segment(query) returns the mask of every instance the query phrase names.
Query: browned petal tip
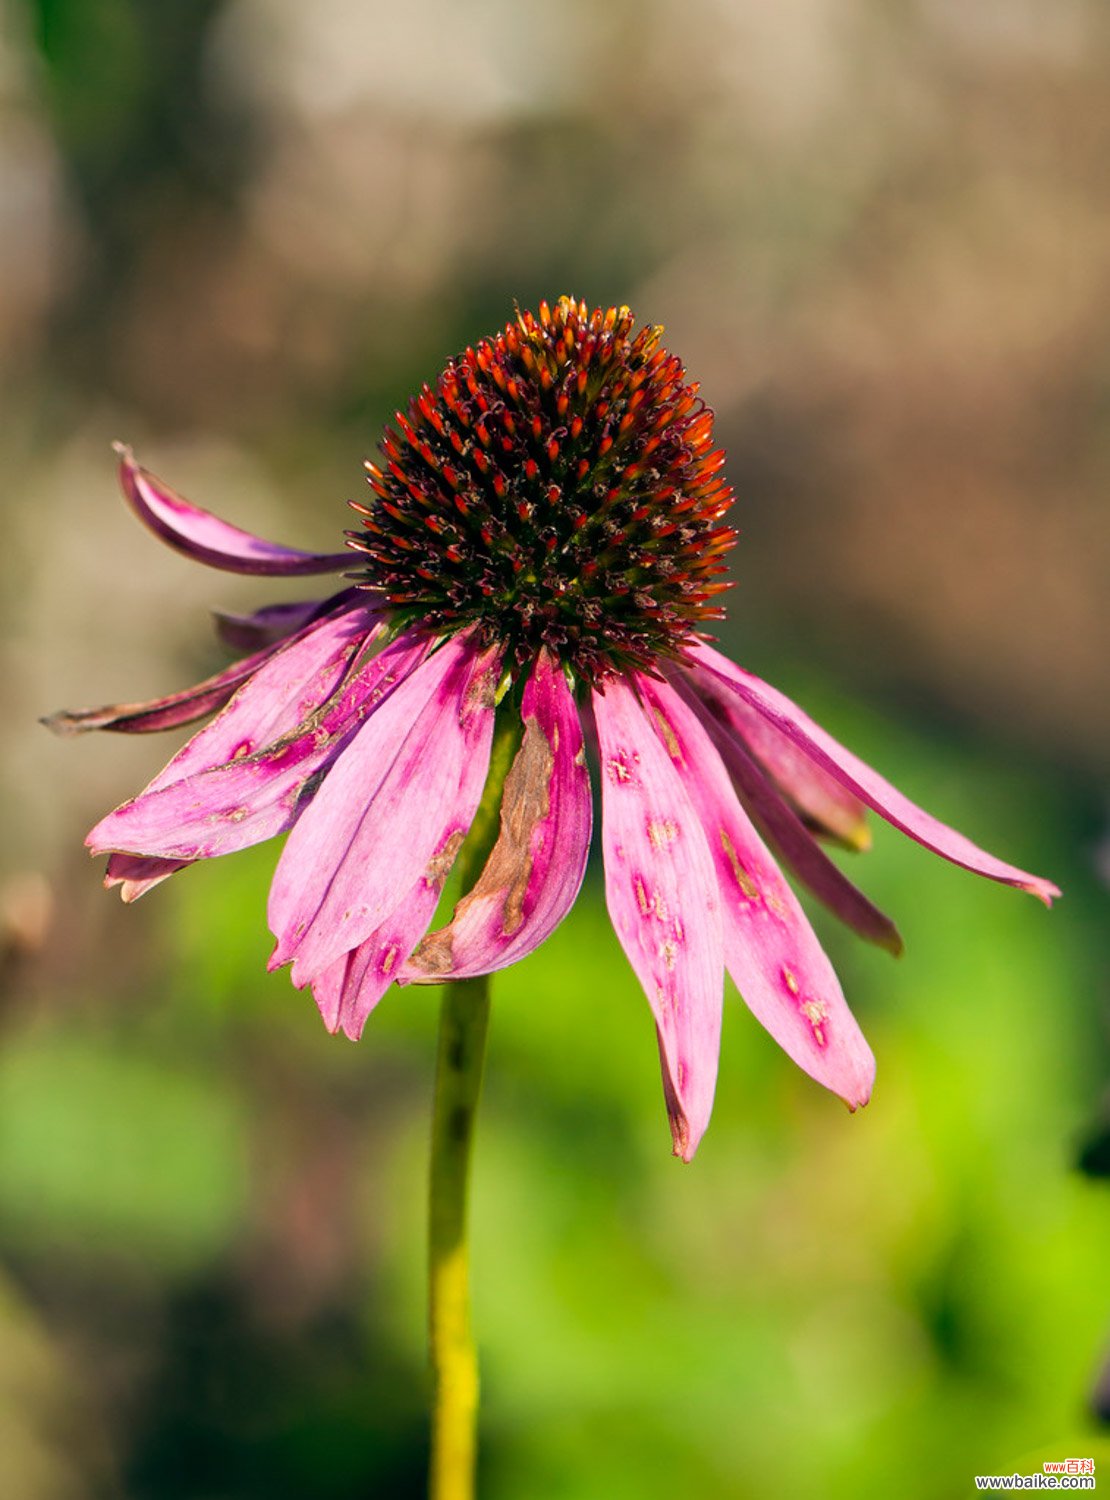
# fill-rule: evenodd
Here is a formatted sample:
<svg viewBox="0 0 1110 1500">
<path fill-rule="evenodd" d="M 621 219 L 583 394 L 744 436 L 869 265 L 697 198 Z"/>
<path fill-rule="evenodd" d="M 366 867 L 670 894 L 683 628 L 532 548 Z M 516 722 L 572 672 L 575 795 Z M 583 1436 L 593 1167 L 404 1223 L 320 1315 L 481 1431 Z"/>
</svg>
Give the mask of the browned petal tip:
<svg viewBox="0 0 1110 1500">
<path fill-rule="evenodd" d="M 906 949 L 901 933 L 891 922 L 878 941 L 879 946 L 896 958 L 900 958 Z"/>
<path fill-rule="evenodd" d="M 60 710 L 52 714 L 40 717 L 38 722 L 59 737 L 72 737 L 85 731 L 93 726 L 87 723 L 87 713 Z"/>
</svg>

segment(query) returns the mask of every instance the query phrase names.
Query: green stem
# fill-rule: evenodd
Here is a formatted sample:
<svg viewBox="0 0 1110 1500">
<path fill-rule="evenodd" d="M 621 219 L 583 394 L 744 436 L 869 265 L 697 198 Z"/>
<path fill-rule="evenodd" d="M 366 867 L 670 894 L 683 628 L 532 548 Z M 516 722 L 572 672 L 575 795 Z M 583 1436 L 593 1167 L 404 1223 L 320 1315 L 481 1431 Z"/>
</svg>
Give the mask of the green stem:
<svg viewBox="0 0 1110 1500">
<path fill-rule="evenodd" d="M 477 1356 L 470 1323 L 467 1223 L 468 1182 L 476 1115 L 481 1086 L 490 1007 L 488 976 L 452 981 L 444 986 L 440 1018 L 431 1140 L 428 1275 L 429 1348 L 433 1385 L 429 1500 L 474 1500 L 479 1384 Z M 521 736 L 516 716 L 498 723 L 484 796 L 459 859 L 463 892 L 472 886 L 497 836 L 502 786 Z"/>
<path fill-rule="evenodd" d="M 478 1363 L 470 1325 L 468 1276 L 467 1189 L 476 1110 L 480 1091 L 490 1005 L 488 976 L 446 984 L 441 1010 L 432 1135 L 429 1228 L 429 1334 L 433 1389 L 430 1500 L 470 1500 L 474 1493 L 478 1396 Z"/>
</svg>

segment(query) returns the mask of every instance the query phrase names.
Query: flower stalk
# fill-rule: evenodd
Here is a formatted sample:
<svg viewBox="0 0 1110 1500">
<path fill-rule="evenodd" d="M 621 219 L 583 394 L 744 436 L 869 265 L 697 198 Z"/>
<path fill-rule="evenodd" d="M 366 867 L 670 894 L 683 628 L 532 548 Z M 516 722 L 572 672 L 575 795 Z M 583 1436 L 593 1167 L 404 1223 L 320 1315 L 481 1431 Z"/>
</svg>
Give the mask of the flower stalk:
<svg viewBox="0 0 1110 1500">
<path fill-rule="evenodd" d="M 442 989 L 434 1094 L 429 1181 L 428 1257 L 428 1333 L 432 1387 L 430 1500 L 472 1500 L 475 1490 L 479 1372 L 470 1314 L 468 1219 L 468 1193 L 471 1155 L 484 1065 L 490 1006 L 489 975 L 450 981 Z M 501 794 L 521 736 L 514 716 L 502 715 L 494 734 L 488 782 L 474 822 L 458 859 L 463 892 L 474 884 L 496 840 L 500 824 Z"/>
<path fill-rule="evenodd" d="M 470 1500 L 474 1493 L 479 1376 L 470 1315 L 467 1215 L 469 1169 L 483 1069 L 490 1005 L 488 976 L 448 983 L 444 988 L 440 1022 L 431 1147 L 428 1272 L 429 1349 L 433 1383 L 429 1496 L 434 1500 Z"/>
</svg>

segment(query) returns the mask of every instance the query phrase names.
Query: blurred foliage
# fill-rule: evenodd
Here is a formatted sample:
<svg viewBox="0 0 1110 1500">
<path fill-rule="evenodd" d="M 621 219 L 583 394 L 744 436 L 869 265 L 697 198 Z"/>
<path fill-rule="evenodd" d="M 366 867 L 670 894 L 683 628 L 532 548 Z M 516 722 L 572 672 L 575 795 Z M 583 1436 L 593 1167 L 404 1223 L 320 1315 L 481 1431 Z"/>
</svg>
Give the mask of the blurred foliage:
<svg viewBox="0 0 1110 1500">
<path fill-rule="evenodd" d="M 941 1500 L 971 1492 L 971 1477 L 1079 1454 L 1110 1462 L 1093 1413 L 1110 1411 L 1106 1153 L 1105 809 L 1107 562 L 1110 24 L 1103 0 L 884 3 L 880 0 L 617 0 L 611 5 L 293 0 L 0 0 L 0 388 L 5 396 L 0 768 L 9 791 L 0 902 L 0 1493 L 16 1500 L 341 1500 L 424 1491 L 423 1209 L 436 992 L 389 993 L 357 1048 L 325 1035 L 309 999 L 266 970 L 265 894 L 273 848 L 187 872 L 129 911 L 105 898 L 79 851 L 81 830 L 161 764 L 162 745 L 45 742 L 33 719 L 62 702 L 161 692 L 219 664 L 199 619 L 206 604 L 253 607 L 259 588 L 192 569 L 142 537 L 112 495 L 108 441 L 128 437 L 182 490 L 262 532 L 327 548 L 381 420 L 454 351 L 537 298 L 569 291 L 661 321 L 716 408 L 744 531 L 727 644 L 937 813 L 1067 891 L 1055 912 L 944 866 L 886 829 L 852 871 L 901 926 L 909 951 L 898 965 L 814 917 L 880 1061 L 875 1103 L 855 1118 L 794 1070 L 730 996 L 715 1120 L 690 1169 L 671 1161 L 650 1017 L 608 925 L 596 870 L 571 919 L 538 955 L 498 978 L 473 1215 L 487 1499 L 683 1496 Z"/>
</svg>

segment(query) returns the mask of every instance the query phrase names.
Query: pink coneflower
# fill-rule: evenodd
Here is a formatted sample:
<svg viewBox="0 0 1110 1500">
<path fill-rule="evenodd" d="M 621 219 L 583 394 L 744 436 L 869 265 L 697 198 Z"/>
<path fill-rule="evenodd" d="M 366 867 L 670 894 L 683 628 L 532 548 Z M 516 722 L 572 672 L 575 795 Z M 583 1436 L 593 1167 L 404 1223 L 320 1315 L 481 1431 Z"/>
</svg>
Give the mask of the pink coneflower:
<svg viewBox="0 0 1110 1500">
<path fill-rule="evenodd" d="M 277 605 L 219 622 L 223 639 L 248 654 L 216 677 L 164 700 L 54 716 L 55 729 L 135 732 L 174 727 L 218 711 L 139 795 L 101 820 L 86 840 L 94 854 L 109 853 L 107 879 L 130 901 L 181 867 L 288 832 L 268 901 L 277 965 L 291 964 L 294 984 L 311 986 L 327 1026 L 355 1039 L 390 983 L 433 983 L 494 972 L 537 948 L 571 909 L 583 879 L 593 820 L 585 743 L 596 744 L 608 912 L 654 1014 L 675 1151 L 688 1161 L 708 1123 L 715 1086 L 725 969 L 757 1018 L 801 1068 L 856 1107 L 869 1099 L 875 1062 L 780 864 L 860 935 L 898 952 L 898 932 L 824 854 L 820 839 L 863 847 L 867 807 L 952 863 L 1051 900 L 1057 888 L 989 855 L 915 805 L 828 735 L 785 696 L 715 651 L 703 631 L 719 617 L 725 556 L 737 538 L 723 519 L 732 499 L 708 410 L 653 326 L 634 334 L 631 313 L 559 300 L 454 358 L 384 434 L 381 463 L 367 465 L 372 493 L 343 551 L 319 556 L 265 542 L 185 502 L 120 450 L 123 492 L 140 518 L 173 547 L 218 569 L 275 576 L 346 571 L 350 586 L 320 603 Z M 502 781 L 499 837 L 447 926 L 428 932 L 443 885 L 483 797 L 496 736 Z"/>
</svg>

